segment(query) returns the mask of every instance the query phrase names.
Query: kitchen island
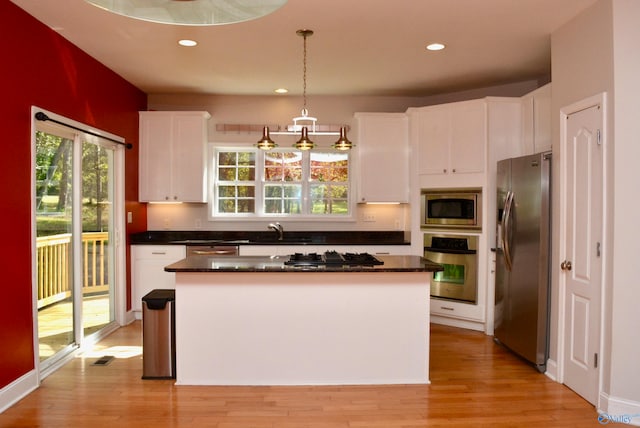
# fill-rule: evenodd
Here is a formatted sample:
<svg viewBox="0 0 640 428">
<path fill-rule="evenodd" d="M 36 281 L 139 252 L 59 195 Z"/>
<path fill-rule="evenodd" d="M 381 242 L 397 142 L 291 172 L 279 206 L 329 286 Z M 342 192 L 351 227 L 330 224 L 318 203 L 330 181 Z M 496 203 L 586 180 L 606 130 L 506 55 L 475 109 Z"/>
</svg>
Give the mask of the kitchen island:
<svg viewBox="0 0 640 428">
<path fill-rule="evenodd" d="M 429 382 L 429 300 L 431 272 L 442 270 L 441 266 L 417 256 L 377 256 L 384 264 L 372 266 L 345 266 L 335 265 L 316 267 L 286 265 L 288 257 L 222 257 L 192 256 L 166 267 L 167 272 L 176 272 L 176 383 L 180 385 L 319 385 L 354 384 L 423 384 Z"/>
</svg>

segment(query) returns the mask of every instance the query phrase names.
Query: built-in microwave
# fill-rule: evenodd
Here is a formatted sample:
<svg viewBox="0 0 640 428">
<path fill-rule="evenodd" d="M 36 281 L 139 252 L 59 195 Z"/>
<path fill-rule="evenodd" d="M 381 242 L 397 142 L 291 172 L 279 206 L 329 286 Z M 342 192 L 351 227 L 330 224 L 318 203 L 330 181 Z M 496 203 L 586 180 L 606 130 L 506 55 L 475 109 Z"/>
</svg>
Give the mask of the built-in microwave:
<svg viewBox="0 0 640 428">
<path fill-rule="evenodd" d="M 475 188 L 471 189 L 423 189 L 421 192 L 421 228 L 450 228 L 481 229 L 482 225 L 482 192 L 480 188 Z"/>
</svg>

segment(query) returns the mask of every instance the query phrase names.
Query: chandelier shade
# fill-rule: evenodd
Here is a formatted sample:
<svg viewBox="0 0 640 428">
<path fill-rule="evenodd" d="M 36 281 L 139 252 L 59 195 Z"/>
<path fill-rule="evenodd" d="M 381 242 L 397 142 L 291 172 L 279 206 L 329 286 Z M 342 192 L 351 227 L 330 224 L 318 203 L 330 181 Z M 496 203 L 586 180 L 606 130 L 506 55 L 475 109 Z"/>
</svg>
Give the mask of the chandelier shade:
<svg viewBox="0 0 640 428">
<path fill-rule="evenodd" d="M 157 23 L 193 26 L 207 26 L 239 23 L 263 17 L 274 12 L 286 4 L 287 0 L 84 0 L 91 4 L 114 13 L 132 18 Z"/>
</svg>

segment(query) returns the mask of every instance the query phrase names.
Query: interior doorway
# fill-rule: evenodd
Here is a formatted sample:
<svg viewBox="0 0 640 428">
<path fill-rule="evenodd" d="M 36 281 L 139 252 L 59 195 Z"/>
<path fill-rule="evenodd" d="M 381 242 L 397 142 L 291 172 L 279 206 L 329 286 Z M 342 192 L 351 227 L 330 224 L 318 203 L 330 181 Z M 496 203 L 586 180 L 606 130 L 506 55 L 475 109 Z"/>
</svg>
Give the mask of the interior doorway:
<svg viewBox="0 0 640 428">
<path fill-rule="evenodd" d="M 562 230 L 560 253 L 562 258 L 561 265 L 561 318 L 564 327 L 561 331 L 562 351 L 562 382 L 596 406 L 599 392 L 601 333 L 603 270 L 603 251 L 604 177 L 603 173 L 605 144 L 605 99 L 603 94 L 562 109 L 561 157 L 563 161 L 561 187 L 562 209 L 561 218 Z"/>
</svg>

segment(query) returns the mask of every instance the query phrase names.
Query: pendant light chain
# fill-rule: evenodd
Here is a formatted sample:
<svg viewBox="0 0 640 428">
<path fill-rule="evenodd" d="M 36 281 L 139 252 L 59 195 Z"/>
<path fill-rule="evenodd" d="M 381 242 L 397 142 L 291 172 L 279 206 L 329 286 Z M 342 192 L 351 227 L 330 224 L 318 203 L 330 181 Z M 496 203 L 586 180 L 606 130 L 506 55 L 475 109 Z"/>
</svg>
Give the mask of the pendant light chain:
<svg viewBox="0 0 640 428">
<path fill-rule="evenodd" d="M 307 116 L 308 112 L 307 107 L 307 99 L 306 95 L 307 83 L 307 34 L 303 32 L 303 113 L 302 111 L 303 116 Z"/>
<path fill-rule="evenodd" d="M 302 30 L 298 30 L 297 34 L 303 37 L 303 105 L 302 116 L 304 117 L 308 116 L 307 101 L 307 47 L 307 37 L 313 35 L 313 30 L 304 29 Z"/>
</svg>

